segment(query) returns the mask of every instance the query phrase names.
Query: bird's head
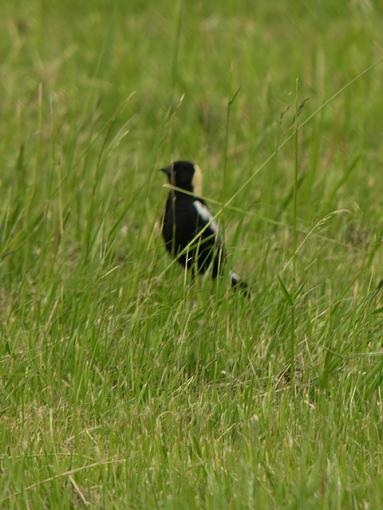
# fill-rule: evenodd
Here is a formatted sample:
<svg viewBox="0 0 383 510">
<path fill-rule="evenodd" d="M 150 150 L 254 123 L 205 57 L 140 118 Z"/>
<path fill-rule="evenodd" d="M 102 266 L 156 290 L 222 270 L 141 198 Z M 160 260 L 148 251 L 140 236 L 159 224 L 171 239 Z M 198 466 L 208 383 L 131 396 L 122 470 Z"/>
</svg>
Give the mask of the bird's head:
<svg viewBox="0 0 383 510">
<path fill-rule="evenodd" d="M 177 188 L 180 188 L 200 196 L 202 195 L 202 174 L 198 165 L 188 161 L 175 161 L 170 165 L 161 169 L 161 171 L 167 175 L 169 183 Z"/>
</svg>

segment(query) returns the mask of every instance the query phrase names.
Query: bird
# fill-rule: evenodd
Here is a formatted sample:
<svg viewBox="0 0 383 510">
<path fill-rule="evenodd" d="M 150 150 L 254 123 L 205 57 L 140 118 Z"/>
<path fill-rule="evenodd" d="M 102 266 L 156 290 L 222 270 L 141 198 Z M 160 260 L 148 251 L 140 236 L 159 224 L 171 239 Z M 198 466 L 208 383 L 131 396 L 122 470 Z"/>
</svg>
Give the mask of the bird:
<svg viewBox="0 0 383 510">
<path fill-rule="evenodd" d="M 162 235 L 166 249 L 194 278 L 197 274 L 201 275 L 205 273 L 211 268 L 211 275 L 213 279 L 223 275 L 224 267 L 227 257 L 219 226 L 202 196 L 202 171 L 198 165 L 190 161 L 178 160 L 167 166 L 160 169 L 167 177 L 169 183 L 172 187 L 169 192 L 166 202 L 162 225 Z M 233 270 L 229 272 L 231 286 L 249 295 L 248 286 Z"/>
</svg>

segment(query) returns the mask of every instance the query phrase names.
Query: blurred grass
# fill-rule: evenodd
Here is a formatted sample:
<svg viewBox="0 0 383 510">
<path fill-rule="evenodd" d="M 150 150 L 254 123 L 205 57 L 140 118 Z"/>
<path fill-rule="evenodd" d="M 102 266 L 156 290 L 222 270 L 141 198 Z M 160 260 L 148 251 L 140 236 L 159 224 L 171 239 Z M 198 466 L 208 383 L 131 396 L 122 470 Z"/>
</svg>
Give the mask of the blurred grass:
<svg viewBox="0 0 383 510">
<path fill-rule="evenodd" d="M 382 65 L 365 74 L 301 129 L 295 144 L 296 112 L 300 124 L 345 84 L 382 57 L 380 38 L 383 10 L 380 3 L 366 0 L 307 2 L 226 1 L 184 2 L 24 1 L 0 5 L 0 110 L 3 121 L 0 125 L 0 314 L 1 461 L 0 506 L 4 508 L 271 508 L 380 508 L 382 504 L 382 295 L 374 290 L 382 274 Z M 224 283 L 191 286 L 178 267 L 170 266 L 160 238 L 159 224 L 166 193 L 156 168 L 180 157 L 197 161 L 205 172 L 205 195 L 215 201 L 215 211 L 258 171 L 220 216 L 233 266 L 254 288 L 250 302 L 229 293 Z M 258 172 L 270 154 L 289 136 L 291 140 Z"/>
</svg>

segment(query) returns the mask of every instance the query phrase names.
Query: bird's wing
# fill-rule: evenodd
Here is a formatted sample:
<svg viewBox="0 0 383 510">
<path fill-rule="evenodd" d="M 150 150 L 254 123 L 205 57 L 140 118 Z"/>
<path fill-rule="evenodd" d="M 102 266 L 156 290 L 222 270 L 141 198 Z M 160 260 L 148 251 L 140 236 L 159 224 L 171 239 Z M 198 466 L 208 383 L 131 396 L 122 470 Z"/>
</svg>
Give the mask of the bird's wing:
<svg viewBox="0 0 383 510">
<path fill-rule="evenodd" d="M 195 209 L 197 217 L 197 227 L 201 232 L 201 237 L 204 248 L 205 246 L 204 252 L 207 257 L 208 263 L 212 262 L 212 277 L 215 278 L 222 273 L 223 266 L 225 262 L 226 258 L 223 241 L 220 234 L 219 226 L 206 204 L 202 201 L 197 199 L 192 202 Z"/>
<path fill-rule="evenodd" d="M 201 201 L 197 199 L 193 201 L 193 205 L 197 213 L 198 225 L 199 229 L 204 229 L 204 236 L 213 236 L 219 239 L 219 226 L 206 204 Z"/>
</svg>

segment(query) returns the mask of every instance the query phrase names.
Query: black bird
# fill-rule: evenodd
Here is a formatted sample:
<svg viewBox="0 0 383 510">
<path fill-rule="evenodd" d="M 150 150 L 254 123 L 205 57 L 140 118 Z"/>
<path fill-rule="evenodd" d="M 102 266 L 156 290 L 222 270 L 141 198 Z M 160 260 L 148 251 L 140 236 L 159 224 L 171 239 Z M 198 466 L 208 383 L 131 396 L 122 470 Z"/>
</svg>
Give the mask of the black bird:
<svg viewBox="0 0 383 510">
<path fill-rule="evenodd" d="M 162 234 L 167 251 L 178 260 L 180 264 L 190 270 L 192 275 L 205 273 L 211 266 L 213 279 L 223 273 L 226 256 L 223 242 L 219 232 L 219 228 L 205 201 L 201 198 L 202 192 L 202 174 L 198 165 L 188 161 L 177 161 L 161 169 L 166 175 L 170 184 L 177 189 L 170 190 L 167 200 L 163 219 Z M 239 288 L 248 294 L 247 285 L 236 273 L 230 271 L 231 286 Z"/>
</svg>

